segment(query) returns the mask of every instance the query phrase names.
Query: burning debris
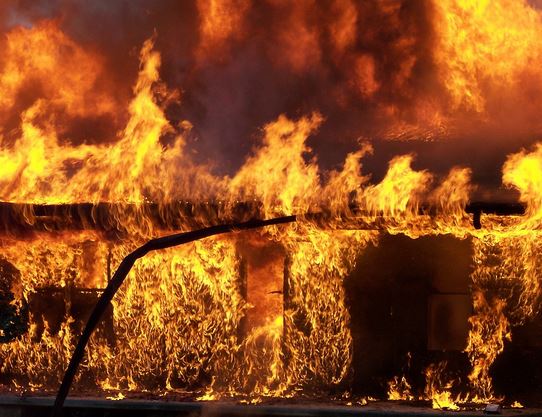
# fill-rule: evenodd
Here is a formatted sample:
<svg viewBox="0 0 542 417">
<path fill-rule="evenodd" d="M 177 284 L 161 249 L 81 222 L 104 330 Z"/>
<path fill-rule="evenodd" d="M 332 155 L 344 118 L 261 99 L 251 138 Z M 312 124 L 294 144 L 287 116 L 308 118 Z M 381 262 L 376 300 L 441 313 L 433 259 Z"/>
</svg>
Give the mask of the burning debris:
<svg viewBox="0 0 542 417">
<path fill-rule="evenodd" d="M 456 136 L 471 137 L 496 130 L 521 136 L 540 134 L 537 112 L 540 103 L 542 18 L 539 10 L 522 0 L 501 0 L 493 2 L 393 1 L 355 3 L 347 0 L 318 4 L 307 2 L 195 1 L 196 38 L 191 44 L 191 69 L 182 93 L 169 85 L 174 62 L 159 29 L 140 43 L 139 66 L 130 96 L 116 72 L 107 73 L 114 59 L 95 42 L 84 42 L 65 28 L 71 13 L 80 13 L 78 1 L 62 20 L 33 18 L 26 26 L 17 5 L 0 6 L 5 62 L 0 67 L 0 247 L 0 386 L 4 391 L 55 393 L 80 339 L 62 396 L 74 376 L 74 389 L 120 400 L 135 393 L 172 394 L 205 400 L 231 398 L 253 403 L 272 398 L 326 398 L 366 404 L 369 396 L 409 402 L 423 401 L 435 408 L 457 410 L 469 407 L 539 405 L 541 366 L 532 364 L 524 389 L 515 389 L 502 380 L 516 380 L 505 362 L 522 359 L 526 369 L 542 348 L 536 336 L 542 334 L 539 234 L 542 216 L 542 145 L 529 138 L 528 148 L 514 142 L 499 147 L 503 187 L 495 191 L 479 170 L 481 162 L 459 167 L 453 153 L 436 169 L 420 169 L 412 148 L 417 139 L 452 142 Z M 315 84 L 332 93 L 324 101 L 313 91 L 299 107 L 304 115 L 293 117 L 291 108 L 254 116 L 260 129 L 259 143 L 232 173 L 202 159 L 197 138 L 213 131 L 194 110 L 199 81 L 228 72 L 243 52 L 259 66 L 269 61 L 285 81 L 307 77 L 307 89 Z M 356 132 L 341 163 L 331 168 L 321 150 L 340 144 L 324 139 L 337 124 L 336 137 L 345 129 Z M 364 174 L 383 146 L 403 146 L 402 151 L 391 157 L 381 179 Z M 257 31 L 253 23 L 261 16 L 265 30 Z M 366 127 L 352 121 L 362 114 Z M 181 8 L 164 1 L 166 10 Z M 231 232 L 217 237 L 208 231 Z M 210 121 L 218 120 L 210 106 Z M 11 18 L 2 19 L 4 6 Z"/>
</svg>

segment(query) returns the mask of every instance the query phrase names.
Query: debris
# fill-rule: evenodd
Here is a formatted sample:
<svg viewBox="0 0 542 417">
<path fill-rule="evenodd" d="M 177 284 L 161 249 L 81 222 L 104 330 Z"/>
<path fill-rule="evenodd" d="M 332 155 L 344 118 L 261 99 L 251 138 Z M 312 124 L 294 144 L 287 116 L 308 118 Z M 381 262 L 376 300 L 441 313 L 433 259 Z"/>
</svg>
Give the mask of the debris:
<svg viewBox="0 0 542 417">
<path fill-rule="evenodd" d="M 493 404 L 489 403 L 491 404 L 487 404 L 485 409 L 484 412 L 484 413 L 489 414 L 500 414 L 501 412 L 501 406 L 498 404 Z"/>
</svg>

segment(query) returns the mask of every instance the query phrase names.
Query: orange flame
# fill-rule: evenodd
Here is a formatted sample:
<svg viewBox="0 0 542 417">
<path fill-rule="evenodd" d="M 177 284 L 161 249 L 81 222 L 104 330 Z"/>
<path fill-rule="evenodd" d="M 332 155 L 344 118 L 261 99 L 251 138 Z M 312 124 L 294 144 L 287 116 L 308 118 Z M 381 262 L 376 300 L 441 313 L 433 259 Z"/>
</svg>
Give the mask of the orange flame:
<svg viewBox="0 0 542 417">
<path fill-rule="evenodd" d="M 93 339 L 79 381 L 108 390 L 133 391 L 157 387 L 164 391 L 198 391 L 200 400 L 239 395 L 254 403 L 267 396 L 289 396 L 323 387 L 341 388 L 352 372 L 353 345 L 343 282 L 363 248 L 378 241 L 379 233 L 404 234 L 413 237 L 440 234 L 472 239 L 474 269 L 472 275 L 474 312 L 466 352 L 473 368 L 468 377 L 473 390 L 468 396 L 452 398 L 452 382 L 443 377 L 445 363 L 427 367 L 425 397 L 437 408 L 457 409 L 459 402 L 495 399 L 489 369 L 511 336 L 511 327 L 535 315 L 540 299 L 538 233 L 542 204 L 542 145 L 510 156 L 503 167 L 503 183 L 518 190 L 527 207 L 526 216 L 504 221 L 484 215 L 485 230 L 473 230 L 465 211 L 472 189 L 470 168 L 454 167 L 443 180 L 425 170 L 413 170 L 414 154 L 394 156 L 382 181 L 375 185 L 361 170 L 361 159 L 373 149 L 366 143 L 347 155 L 341 169 L 324 174 L 306 141 L 325 121 L 318 111 L 294 120 L 283 115 L 263 126 L 261 143 L 233 176 L 216 177 L 207 166 L 195 163 L 186 147 L 186 134 L 192 126 L 186 120 L 175 126 L 166 116 L 165 104 L 180 98 L 160 81 L 161 56 L 154 48 L 154 39 L 147 40 L 140 51 L 140 66 L 124 126 L 107 144 L 74 144 L 64 140 L 56 113 L 64 110 L 69 116 L 116 114 L 118 102 L 94 87 L 102 72 L 102 61 L 62 33 L 54 22 L 45 22 L 31 29 L 16 28 L 6 36 L 6 60 L 0 71 L 0 118 L 12 110 L 21 91 L 34 81 L 44 85 L 41 96 L 20 105 L 20 125 L 13 137 L 0 137 L 0 201 L 22 205 L 92 203 L 95 217 L 98 203 L 107 203 L 119 234 L 112 237 L 98 231 L 37 232 L 27 238 L 2 236 L 3 260 L 19 271 L 15 303 L 21 308 L 39 302 L 38 295 L 48 292 L 51 304 L 44 314 L 32 311 L 28 333 L 0 347 L 1 373 L 15 375 L 11 385 L 45 390 L 55 386 L 68 361 L 84 314 L 75 310 L 77 297 L 97 295 L 122 257 L 148 237 L 163 234 L 169 228 L 189 229 L 191 225 L 174 203 L 189 200 L 219 207 L 192 213 L 204 224 L 233 218 L 238 201 L 255 203 L 246 216 L 300 214 L 297 224 L 272 228 L 256 236 L 281 247 L 282 254 L 267 269 L 245 271 L 263 281 L 265 274 L 283 277 L 280 309 L 270 303 L 260 310 L 265 316 L 251 328 L 243 327 L 254 302 L 269 294 L 247 294 L 239 236 L 210 239 L 140 259 L 114 302 L 109 318 L 115 329 L 102 327 Z M 491 93 L 501 88 L 512 96 L 521 77 L 538 75 L 540 15 L 525 3 L 498 0 L 492 8 L 487 1 L 434 3 L 439 28 L 435 61 L 450 103 L 429 100 L 414 109 L 416 116 L 441 126 L 449 111 L 483 114 L 491 109 Z M 295 73 L 303 73 L 322 60 L 321 35 L 308 18 L 312 2 L 287 3 L 273 0 L 273 7 L 290 10 L 287 28 L 277 38 L 284 64 Z M 207 59 L 235 39 L 240 40 L 251 2 L 238 1 L 199 1 L 201 60 Z M 354 50 L 359 14 L 352 1 L 341 1 L 333 5 L 335 19 L 325 26 L 336 62 Z M 374 99 L 384 87 L 379 78 L 379 61 L 370 53 L 358 53 L 352 60 L 352 85 L 364 100 Z M 389 399 L 415 399 L 406 377 L 389 382 Z M 393 78 L 398 86 L 405 82 L 416 64 L 408 61 Z M 490 296 L 488 286 L 506 281 L 512 290 Z M 149 207 L 156 204 L 166 226 L 155 226 Z M 29 225 L 37 220 L 38 215 L 26 206 L 21 215 Z M 400 112 L 395 105 L 382 104 L 381 110 L 392 117 Z M 393 127 L 405 134 L 409 121 L 400 120 Z M 325 225 L 312 221 L 311 212 L 321 212 Z M 388 2 L 385 12 L 393 16 L 397 7 Z M 174 216 L 181 217 L 181 225 L 167 222 Z M 399 46 L 410 46 L 410 39 L 401 39 Z M 511 43 L 503 42 L 502 27 Z"/>
</svg>

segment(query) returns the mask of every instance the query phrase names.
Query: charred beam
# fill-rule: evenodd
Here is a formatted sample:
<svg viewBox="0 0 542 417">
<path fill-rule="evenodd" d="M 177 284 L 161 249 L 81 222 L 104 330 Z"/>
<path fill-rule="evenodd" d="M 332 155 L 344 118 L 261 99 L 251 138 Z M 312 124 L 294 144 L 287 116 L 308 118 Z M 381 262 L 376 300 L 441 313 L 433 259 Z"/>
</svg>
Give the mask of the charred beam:
<svg viewBox="0 0 542 417">
<path fill-rule="evenodd" d="M 232 205 L 217 201 L 199 203 L 185 202 L 174 202 L 164 205 L 148 203 L 142 205 L 103 203 L 94 204 L 86 203 L 49 205 L 35 204 L 24 204 L 0 202 L 0 234 L 8 234 L 23 235 L 37 232 L 94 230 L 103 234 L 105 238 L 118 239 L 129 233 L 126 228 L 131 218 L 136 225 L 140 219 L 148 220 L 153 229 L 166 231 L 191 230 L 219 223 L 235 223 L 264 218 L 262 207 L 258 202 L 239 202 Z M 481 227 L 481 214 L 501 216 L 520 216 L 525 214 L 525 205 L 520 203 L 500 202 L 471 202 L 465 208 L 465 212 L 472 215 L 475 229 Z M 385 214 L 368 213 L 352 204 L 341 216 L 348 228 L 378 230 L 383 228 L 383 222 L 386 218 Z M 322 211 L 305 217 L 308 220 L 324 225 L 336 217 L 336 213 L 331 213 L 322 206 Z M 439 209 L 430 205 L 422 205 L 419 210 L 420 215 L 435 216 Z M 365 218 L 373 219 L 369 222 L 364 221 Z"/>
</svg>

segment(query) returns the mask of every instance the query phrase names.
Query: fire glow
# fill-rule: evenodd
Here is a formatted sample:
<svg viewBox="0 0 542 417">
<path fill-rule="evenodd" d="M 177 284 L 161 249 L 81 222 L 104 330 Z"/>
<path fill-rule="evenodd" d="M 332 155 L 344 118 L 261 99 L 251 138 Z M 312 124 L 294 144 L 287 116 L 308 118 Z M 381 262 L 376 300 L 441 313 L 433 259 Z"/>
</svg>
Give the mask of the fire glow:
<svg viewBox="0 0 542 417">
<path fill-rule="evenodd" d="M 470 371 L 460 379 L 443 360 L 424 369 L 425 387 L 417 388 L 400 373 L 387 383 L 389 400 L 429 400 L 434 408 L 459 409 L 464 404 L 504 400 L 495 393 L 490 369 L 513 335 L 512 328 L 527 322 L 539 313 L 541 265 L 539 232 L 542 218 L 542 143 L 508 154 L 502 167 L 502 185 L 517 192 L 526 212 L 521 216 L 481 215 L 482 228 L 476 229 L 466 208 L 476 187 L 471 166 L 453 166 L 445 176 L 413 168 L 416 156 L 409 151 L 392 157 L 382 181 L 374 181 L 362 168 L 363 159 L 377 155 L 367 130 L 337 169 L 323 169 L 308 142 L 327 122 L 325 111 L 312 110 L 296 117 L 282 114 L 260 127 L 257 144 L 234 174 L 219 175 L 211 164 L 201 162 L 189 148 L 199 126 L 187 120 L 173 121 L 166 111 L 173 105 L 182 106 L 184 95 L 161 80 L 162 52 L 158 49 L 159 29 L 139 46 L 139 68 L 129 101 L 115 95 L 107 74 L 107 63 L 99 50 L 84 46 L 64 32 L 61 20 L 38 20 L 30 27 L 15 25 L 3 32 L 0 72 L 0 120 L 12 129 L 0 131 L 0 199 L 11 212 L 11 220 L 2 221 L 1 295 L 13 294 L 6 306 L 20 320 L 0 328 L 0 388 L 11 391 L 55 392 L 68 363 L 87 312 L 76 310 L 85 296 L 90 306 L 124 256 L 150 238 L 234 220 L 298 214 L 297 223 L 210 238 L 140 258 L 113 302 L 108 316 L 92 339 L 75 384 L 120 400 L 132 392 L 187 393 L 199 399 L 235 398 L 254 403 L 267 398 L 317 396 L 349 399 L 354 351 L 344 281 L 365 249 L 386 234 L 418 237 L 447 235 L 472 242 L 471 288 L 473 312 L 465 351 Z M 374 53 L 355 50 L 356 41 L 375 46 L 378 33 L 364 33 L 358 24 L 369 11 L 346 0 L 331 2 L 329 15 L 319 15 L 313 2 L 268 1 L 270 9 L 287 9 L 283 31 L 273 28 L 276 45 L 268 51 L 282 70 L 302 74 L 321 62 L 324 52 L 339 66 L 355 99 L 368 104 L 380 136 L 388 140 L 454 140 L 447 137 L 482 124 L 486 129 L 537 130 L 542 99 L 542 14 L 523 0 L 421 2 L 432 12 L 431 44 L 422 47 L 416 37 L 398 37 L 388 47 L 398 52 L 430 48 L 433 73 L 425 89 L 411 83 L 422 56 L 409 55 L 386 77 L 379 72 L 384 63 Z M 193 58 L 200 67 L 213 60 L 227 60 L 251 33 L 250 17 L 257 5 L 239 0 L 197 0 L 199 38 Z M 67 135 L 73 120 L 110 118 L 119 129 L 105 141 L 71 140 Z M 391 23 L 401 18 L 402 2 L 384 1 L 377 7 L 380 18 Z M 329 99 L 339 107 L 353 99 L 337 89 Z M 67 206 L 84 211 L 76 228 L 70 222 Z M 26 89 L 38 85 L 39 97 L 23 101 Z M 57 209 L 44 217 L 39 210 L 49 206 Z"/>
</svg>

